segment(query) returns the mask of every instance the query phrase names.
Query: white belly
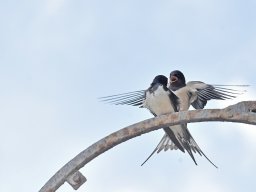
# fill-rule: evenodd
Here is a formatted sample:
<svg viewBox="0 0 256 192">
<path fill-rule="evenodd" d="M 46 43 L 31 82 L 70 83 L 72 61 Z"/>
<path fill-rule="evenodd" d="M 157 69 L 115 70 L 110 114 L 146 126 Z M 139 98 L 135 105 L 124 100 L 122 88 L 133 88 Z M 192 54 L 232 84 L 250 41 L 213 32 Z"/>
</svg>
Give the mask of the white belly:
<svg viewBox="0 0 256 192">
<path fill-rule="evenodd" d="M 191 90 L 192 89 L 187 86 L 184 87 L 179 89 L 175 91 L 174 92 L 176 96 L 178 96 L 180 103 L 179 107 L 179 111 L 187 111 L 189 108 L 192 102 L 194 102 L 197 98 L 196 90 L 191 91 Z"/>
<path fill-rule="evenodd" d="M 148 108 L 150 111 L 157 115 L 161 115 L 169 113 L 174 112 L 173 106 L 172 106 L 168 92 L 166 92 L 163 88 L 163 86 L 159 86 L 157 90 L 152 93 L 147 92 L 145 101 L 144 102 L 144 107 Z"/>
</svg>

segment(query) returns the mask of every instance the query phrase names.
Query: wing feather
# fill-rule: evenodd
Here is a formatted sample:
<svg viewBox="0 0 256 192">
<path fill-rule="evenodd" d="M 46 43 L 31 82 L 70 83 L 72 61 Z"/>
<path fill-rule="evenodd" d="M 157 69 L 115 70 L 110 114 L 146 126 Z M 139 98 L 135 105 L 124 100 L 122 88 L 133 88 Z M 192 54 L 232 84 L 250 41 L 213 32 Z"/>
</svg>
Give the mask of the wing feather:
<svg viewBox="0 0 256 192">
<path fill-rule="evenodd" d="M 198 81 L 191 81 L 187 83 L 187 85 L 192 93 L 196 95 L 196 99 L 190 104 L 196 109 L 203 109 L 207 103 L 207 101 L 214 99 L 216 100 L 220 100 L 233 99 L 242 94 L 246 91 L 242 90 L 237 90 L 223 87 L 219 86 L 215 86 Z"/>
<path fill-rule="evenodd" d="M 199 109 L 203 109 L 207 103 L 207 101 L 214 99 L 216 100 L 220 100 L 233 99 L 247 91 L 243 90 L 239 90 L 227 88 L 226 89 L 225 85 L 214 85 L 206 84 L 202 82 L 198 81 L 191 81 L 186 84 L 195 92 L 192 94 L 196 94 L 196 99 L 191 103 L 194 108 Z M 110 104 L 117 105 L 126 105 L 137 106 L 141 106 L 143 101 L 145 97 L 144 92 L 145 94 L 145 90 L 140 90 L 138 91 L 127 92 L 125 93 L 119 94 L 102 97 L 99 98 L 100 101 Z M 234 85 L 238 87 L 245 85 Z M 230 86 L 232 85 L 228 85 L 226 86 Z"/>
</svg>

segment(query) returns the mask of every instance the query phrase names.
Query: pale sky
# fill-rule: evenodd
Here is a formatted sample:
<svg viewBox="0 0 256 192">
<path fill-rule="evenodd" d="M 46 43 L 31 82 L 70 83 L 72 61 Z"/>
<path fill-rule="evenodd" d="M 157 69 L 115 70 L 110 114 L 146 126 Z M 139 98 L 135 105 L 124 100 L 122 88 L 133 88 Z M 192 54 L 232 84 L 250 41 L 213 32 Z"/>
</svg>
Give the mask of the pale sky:
<svg viewBox="0 0 256 192">
<path fill-rule="evenodd" d="M 0 5 L 0 121 L 1 134 L 0 138 L 1 168 L 0 178 L 1 182 L 0 191 L 38 191 L 55 172 L 80 152 L 95 142 L 111 133 L 129 125 L 152 117 L 148 110 L 127 106 L 113 106 L 99 102 L 98 97 L 138 90 L 146 89 L 156 75 L 162 74 L 168 76 L 171 71 L 178 69 L 184 72 L 187 80 L 198 80 L 212 84 L 250 84 L 246 94 L 231 101 L 211 101 L 205 108 L 221 108 L 245 100 L 256 100 L 256 11 L 256 1 L 204 0 L 113 0 L 107 1 L 93 0 L 48 0 L 34 1 L 1 0 Z M 89 180 L 77 191 L 98 192 L 153 192 L 157 191 L 202 192 L 226 192 L 255 191 L 256 152 L 256 127 L 243 124 L 208 122 L 189 124 L 190 132 L 203 151 L 220 169 L 215 169 L 205 158 L 195 155 L 199 166 L 195 166 L 188 154 L 177 151 L 164 152 L 154 156 L 142 167 L 140 165 L 151 152 L 163 134 L 162 130 L 149 133 L 121 144 L 98 157 L 80 170 Z M 57 191 L 64 192 L 74 191 L 69 185 L 65 184 Z"/>
</svg>

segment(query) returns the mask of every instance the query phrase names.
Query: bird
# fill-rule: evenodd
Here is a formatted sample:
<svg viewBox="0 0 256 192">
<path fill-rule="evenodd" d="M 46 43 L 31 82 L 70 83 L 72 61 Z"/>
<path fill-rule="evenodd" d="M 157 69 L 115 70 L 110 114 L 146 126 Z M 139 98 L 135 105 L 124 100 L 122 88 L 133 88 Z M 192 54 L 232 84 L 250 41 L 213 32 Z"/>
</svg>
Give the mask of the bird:
<svg viewBox="0 0 256 192">
<path fill-rule="evenodd" d="M 227 86 L 249 86 L 247 85 L 215 85 L 207 84 L 203 82 L 199 81 L 191 81 L 186 83 L 185 75 L 179 70 L 175 70 L 170 73 L 169 78 L 169 83 L 168 87 L 179 99 L 179 105 L 177 105 L 177 111 L 184 111 L 188 110 L 191 104 L 195 109 L 203 109 L 209 100 L 215 99 L 220 100 L 233 99 L 239 95 L 244 93 L 244 91 L 236 90 L 224 87 Z M 135 91 L 114 95 L 102 97 L 100 99 L 101 101 L 117 105 L 129 105 L 143 107 L 143 103 L 145 98 L 145 90 L 138 90 L 140 91 Z M 167 150 L 179 149 L 184 152 L 178 145 L 176 141 L 176 144 L 165 131 L 164 135 L 157 146 L 149 156 L 142 164 L 143 166 L 149 158 L 156 152 L 158 153 L 162 151 L 162 150 L 167 151 Z M 200 155 L 203 154 L 200 149 L 192 148 L 192 152 L 198 152 Z M 186 127 L 188 125 L 183 125 Z M 195 142 L 196 146 L 198 146 Z"/>
<path fill-rule="evenodd" d="M 188 110 L 191 104 L 195 109 L 203 109 L 207 103 L 207 101 L 214 99 L 218 100 L 222 100 L 235 98 L 238 93 L 239 95 L 239 92 L 235 90 L 231 89 L 224 88 L 219 86 L 210 85 L 200 81 L 191 81 L 187 83 L 184 75 L 181 71 L 177 70 L 175 70 L 170 73 L 169 80 L 169 89 L 173 91 L 181 100 L 181 110 Z"/>
<path fill-rule="evenodd" d="M 226 87 L 234 86 L 235 87 L 246 87 L 250 85 L 215 85 L 207 84 L 203 82 L 199 81 L 191 81 L 186 83 L 185 77 L 183 73 L 179 70 L 175 70 L 170 73 L 169 79 L 170 81 L 168 87 L 177 95 L 182 98 L 183 101 L 188 101 L 183 104 L 181 108 L 187 108 L 191 105 L 196 109 L 203 109 L 209 100 L 215 99 L 216 100 L 220 100 L 233 99 L 245 92 L 245 90 L 238 90 L 227 88 Z M 132 91 L 128 92 L 114 95 L 99 97 L 100 101 L 111 104 L 118 105 L 126 105 L 137 106 L 141 107 L 143 98 L 144 98 L 144 94 L 145 90 Z M 183 94 L 184 90 L 188 95 Z"/>
<path fill-rule="evenodd" d="M 236 94 L 240 94 L 236 90 L 219 87 L 214 86 L 200 81 L 191 81 L 187 83 L 186 82 L 184 74 L 180 70 L 175 70 L 170 73 L 169 80 L 169 84 L 168 88 L 179 98 L 180 102 L 179 101 L 178 111 L 188 111 L 191 104 L 195 109 L 203 109 L 209 100 L 215 99 L 220 100 L 231 99 L 236 97 Z M 166 151 L 169 149 L 173 149 L 173 141 L 169 138 L 167 134 L 165 133 L 161 140 L 153 152 L 154 154 L 157 150 L 157 154 L 163 150 Z M 199 150 L 195 150 L 201 155 Z M 153 154 L 151 152 L 150 158 Z M 146 161 L 149 159 L 148 157 Z"/>
<path fill-rule="evenodd" d="M 167 86 L 168 78 L 163 75 L 157 75 L 153 80 L 150 86 L 144 93 L 144 97 L 142 103 L 142 107 L 147 108 L 154 116 L 158 116 L 170 113 L 178 112 L 178 109 L 180 104 L 180 100 Z M 164 141 L 170 140 L 171 145 L 167 146 L 173 149 L 177 149 L 177 148 L 183 152 L 187 151 L 190 156 L 196 165 L 198 164 L 195 159 L 192 151 L 197 152 L 204 155 L 209 162 L 216 167 L 218 167 L 204 154 L 195 141 L 187 128 L 187 124 L 173 125 L 175 126 L 164 127 L 163 129 L 165 132 Z M 163 138 L 160 143 L 159 147 L 154 150 L 159 150 L 160 147 L 164 146 Z M 149 159 L 151 154 L 147 159 L 143 164 Z"/>
</svg>

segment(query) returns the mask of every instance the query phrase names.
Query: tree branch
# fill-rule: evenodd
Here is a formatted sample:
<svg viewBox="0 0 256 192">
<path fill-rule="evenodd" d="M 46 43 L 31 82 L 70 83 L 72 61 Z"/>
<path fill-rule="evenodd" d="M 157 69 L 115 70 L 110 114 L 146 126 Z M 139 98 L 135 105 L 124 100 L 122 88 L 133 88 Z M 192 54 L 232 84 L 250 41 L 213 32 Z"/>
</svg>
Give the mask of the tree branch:
<svg viewBox="0 0 256 192">
<path fill-rule="evenodd" d="M 40 192 L 54 192 L 67 180 L 70 184 L 70 179 L 74 174 L 73 182 L 77 183 L 75 190 L 84 183 L 86 179 L 82 175 L 78 170 L 80 169 L 96 157 L 115 146 L 121 143 L 133 138 L 141 135 L 161 128 L 166 126 L 170 126 L 182 123 L 200 122 L 211 121 L 217 121 L 236 122 L 256 125 L 256 101 L 245 101 L 228 107 L 223 109 L 211 109 L 186 111 L 182 112 L 169 114 L 145 120 L 135 124 L 131 125 L 113 133 L 98 141 L 90 146 L 75 157 L 60 169 L 40 190 Z"/>
</svg>

